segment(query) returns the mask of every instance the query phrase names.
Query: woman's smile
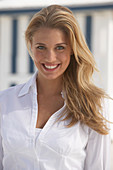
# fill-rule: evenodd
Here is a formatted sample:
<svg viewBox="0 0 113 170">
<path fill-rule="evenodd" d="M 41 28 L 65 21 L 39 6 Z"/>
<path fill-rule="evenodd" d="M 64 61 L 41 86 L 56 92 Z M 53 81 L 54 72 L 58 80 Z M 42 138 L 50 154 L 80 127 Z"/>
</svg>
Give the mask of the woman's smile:
<svg viewBox="0 0 113 170">
<path fill-rule="evenodd" d="M 42 64 L 43 68 L 47 71 L 53 71 L 57 70 L 60 66 L 60 64 Z"/>
</svg>

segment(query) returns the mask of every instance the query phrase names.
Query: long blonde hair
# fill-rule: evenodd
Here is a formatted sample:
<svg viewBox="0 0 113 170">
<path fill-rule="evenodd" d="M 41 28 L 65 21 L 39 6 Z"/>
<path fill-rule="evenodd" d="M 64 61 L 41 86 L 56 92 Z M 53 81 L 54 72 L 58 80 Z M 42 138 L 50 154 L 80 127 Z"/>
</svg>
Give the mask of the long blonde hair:
<svg viewBox="0 0 113 170">
<path fill-rule="evenodd" d="M 103 90 L 95 86 L 92 82 L 92 75 L 95 70 L 96 70 L 95 66 L 95 62 L 91 52 L 90 51 L 85 41 L 84 37 L 76 20 L 72 13 L 68 8 L 57 5 L 51 5 L 51 6 L 44 8 L 40 11 L 34 15 L 29 24 L 25 33 L 25 37 L 28 50 L 31 56 L 32 56 L 30 49 L 30 47 L 34 33 L 36 32 L 38 28 L 42 27 L 57 28 L 61 30 L 66 33 L 70 41 L 71 46 L 73 51 L 73 55 L 71 56 L 71 60 L 69 65 L 63 76 L 63 91 L 64 89 L 66 95 L 65 98 L 68 110 L 69 110 L 64 120 L 72 118 L 68 126 L 69 128 L 79 121 L 85 124 L 96 131 L 101 134 L 108 134 L 108 129 L 106 125 L 106 121 L 108 121 L 101 115 L 102 109 L 102 105 L 101 103 L 103 98 L 107 97 L 107 96 Z M 60 118 L 63 117 L 63 113 L 60 117 Z"/>
</svg>

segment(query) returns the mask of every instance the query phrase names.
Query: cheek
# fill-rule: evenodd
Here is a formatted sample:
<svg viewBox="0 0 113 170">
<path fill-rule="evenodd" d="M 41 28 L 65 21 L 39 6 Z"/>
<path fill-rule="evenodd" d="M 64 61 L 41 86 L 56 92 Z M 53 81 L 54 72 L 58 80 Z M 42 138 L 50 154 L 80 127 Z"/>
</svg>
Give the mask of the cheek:
<svg viewBox="0 0 113 170">
<path fill-rule="evenodd" d="M 63 57 L 65 58 L 62 58 L 64 62 L 68 65 L 70 62 L 70 54 L 67 54 Z"/>
<path fill-rule="evenodd" d="M 39 51 L 38 53 L 35 49 L 33 52 L 33 56 L 34 60 L 39 61 L 42 57 L 42 56 Z"/>
<path fill-rule="evenodd" d="M 37 50 L 34 49 L 33 52 L 34 56 L 37 57 L 39 55 L 37 51 Z"/>
</svg>

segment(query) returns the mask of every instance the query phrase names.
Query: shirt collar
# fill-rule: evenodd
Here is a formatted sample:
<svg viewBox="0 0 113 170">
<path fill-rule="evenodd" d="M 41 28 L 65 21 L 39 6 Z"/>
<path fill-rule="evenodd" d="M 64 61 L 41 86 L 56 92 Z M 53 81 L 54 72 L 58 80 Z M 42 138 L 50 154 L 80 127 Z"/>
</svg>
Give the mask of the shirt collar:
<svg viewBox="0 0 113 170">
<path fill-rule="evenodd" d="M 26 95 L 29 91 L 31 87 L 34 88 L 36 93 L 37 93 L 36 83 L 36 79 L 38 72 L 37 70 L 33 75 L 29 81 L 24 84 L 19 92 L 18 97 L 20 97 Z"/>
<path fill-rule="evenodd" d="M 24 84 L 19 92 L 18 97 L 24 96 L 25 95 L 29 92 L 30 88 L 33 88 L 35 93 L 37 94 L 36 80 L 38 72 L 37 70 L 30 79 L 29 81 Z M 62 98 L 64 98 L 65 94 L 63 91 L 61 92 Z"/>
</svg>

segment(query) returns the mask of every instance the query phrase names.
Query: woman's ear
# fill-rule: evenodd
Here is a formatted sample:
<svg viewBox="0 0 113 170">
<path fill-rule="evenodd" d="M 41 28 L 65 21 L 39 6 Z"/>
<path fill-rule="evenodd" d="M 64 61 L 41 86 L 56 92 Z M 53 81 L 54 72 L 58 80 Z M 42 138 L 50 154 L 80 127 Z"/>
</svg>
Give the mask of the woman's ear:
<svg viewBox="0 0 113 170">
<path fill-rule="evenodd" d="M 33 54 L 33 46 L 31 41 L 30 40 L 29 45 L 30 54 Z"/>
<path fill-rule="evenodd" d="M 33 43 L 29 42 L 29 53 L 32 59 L 33 59 L 33 48 L 32 50 L 33 46 L 32 48 L 32 44 Z"/>
<path fill-rule="evenodd" d="M 30 40 L 29 44 L 29 48 L 32 53 L 32 42 Z"/>
<path fill-rule="evenodd" d="M 70 57 L 71 56 L 75 55 L 74 54 L 72 49 Z"/>
<path fill-rule="evenodd" d="M 71 55 L 70 53 L 71 56 L 74 55 L 73 50 L 72 48 L 71 51 Z"/>
</svg>

